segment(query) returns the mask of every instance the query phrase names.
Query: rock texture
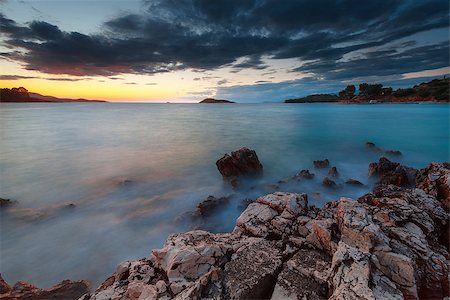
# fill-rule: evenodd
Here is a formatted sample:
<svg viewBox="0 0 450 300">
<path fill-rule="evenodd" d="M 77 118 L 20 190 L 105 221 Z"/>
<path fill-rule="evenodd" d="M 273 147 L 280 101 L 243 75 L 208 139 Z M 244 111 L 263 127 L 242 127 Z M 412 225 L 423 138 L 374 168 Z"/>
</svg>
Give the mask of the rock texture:
<svg viewBox="0 0 450 300">
<path fill-rule="evenodd" d="M 450 164 L 446 162 L 444 163 L 430 163 L 427 167 L 419 171 L 416 178 L 416 187 L 417 187 L 436 197 L 439 201 L 440 200 L 447 209 L 450 209 Z"/>
<path fill-rule="evenodd" d="M 323 159 L 325 160 L 317 160 L 313 161 L 314 167 L 317 168 L 325 168 L 329 167 L 329 163 L 330 164 L 328 159 Z"/>
<path fill-rule="evenodd" d="M 256 175 L 262 173 L 263 167 L 259 160 L 257 155 L 255 151 L 244 147 L 240 149 L 232 152 L 231 151 L 231 155 L 226 154 L 216 162 L 217 168 L 224 178 L 229 179 L 233 178 L 237 176 L 248 175 Z"/>
<path fill-rule="evenodd" d="M 87 282 L 82 280 L 78 281 L 65 280 L 58 284 L 48 289 L 40 289 L 31 284 L 21 281 L 18 282 L 12 287 L 7 284 L 0 275 L 0 299 L 7 300 L 45 300 L 54 299 L 75 300 L 89 292 L 89 286 Z"/>
<path fill-rule="evenodd" d="M 378 163 L 371 163 L 369 166 L 369 176 L 378 176 L 379 178 L 378 183 L 385 184 L 391 184 L 404 187 L 411 187 L 415 185 L 415 178 L 418 172 L 416 169 L 404 166 L 396 162 L 392 162 L 388 159 L 384 157 L 381 157 Z"/>
<path fill-rule="evenodd" d="M 423 189 L 398 187 L 394 185 L 378 185 L 373 191 L 355 201 L 345 198 L 327 204 L 321 209 L 308 205 L 307 195 L 279 192 L 260 197 L 241 214 L 232 233 L 222 234 L 213 234 L 203 231 L 194 231 L 170 236 L 162 249 L 152 251 L 149 257 L 135 261 L 123 262 L 117 269 L 93 294 L 85 297 L 92 300 L 107 299 L 369 299 L 442 299 L 449 296 L 448 233 L 449 215 L 434 194 L 431 184 L 428 195 Z M 431 167 L 420 171 L 423 175 L 435 172 L 442 167 Z M 383 162 L 379 170 L 383 171 Z"/>
</svg>

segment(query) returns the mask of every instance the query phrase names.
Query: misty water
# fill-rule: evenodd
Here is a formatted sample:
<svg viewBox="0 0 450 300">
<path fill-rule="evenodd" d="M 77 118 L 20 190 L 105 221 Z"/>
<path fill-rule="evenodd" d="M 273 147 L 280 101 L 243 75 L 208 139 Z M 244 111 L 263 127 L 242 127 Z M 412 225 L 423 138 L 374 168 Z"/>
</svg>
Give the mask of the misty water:
<svg viewBox="0 0 450 300">
<path fill-rule="evenodd" d="M 113 104 L 103 103 L 39 104 L 0 104 L 0 197 L 16 200 L 15 204 L 1 211 L 1 243 L 0 272 L 9 283 L 24 280 L 43 287 L 48 287 L 64 279 L 89 279 L 95 287 L 112 272 L 120 261 L 148 256 L 151 249 L 160 247 L 170 233 L 186 231 L 200 224 L 181 217 L 209 195 L 231 197 L 230 203 L 200 225 L 214 232 L 231 232 L 242 209 L 242 199 L 252 199 L 276 190 L 309 193 L 309 204 L 320 206 L 341 196 L 357 198 L 370 190 L 373 182 L 367 175 L 367 164 L 378 159 L 379 154 L 366 150 L 365 143 L 370 140 L 385 150 L 400 150 L 404 155 L 391 159 L 419 169 L 432 161 L 449 161 L 449 105 L 418 105 L 256 104 L 210 105 L 188 104 Z M 223 181 L 214 163 L 224 154 L 243 146 L 255 149 L 264 167 L 264 175 L 260 178 L 246 180 L 236 191 Z M 337 190 L 324 189 L 320 183 L 328 170 L 314 170 L 312 160 L 328 158 L 340 173 Z M 302 169 L 310 169 L 317 176 L 312 180 L 294 181 L 276 186 L 279 180 L 292 176 Z M 351 177 L 367 184 L 361 188 L 349 187 L 342 183 Z"/>
</svg>

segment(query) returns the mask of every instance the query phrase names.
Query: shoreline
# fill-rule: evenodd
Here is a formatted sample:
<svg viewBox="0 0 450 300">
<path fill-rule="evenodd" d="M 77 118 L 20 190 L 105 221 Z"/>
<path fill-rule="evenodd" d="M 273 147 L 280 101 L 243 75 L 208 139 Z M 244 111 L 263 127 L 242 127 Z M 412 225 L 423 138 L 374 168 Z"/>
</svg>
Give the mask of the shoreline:
<svg viewBox="0 0 450 300">
<path fill-rule="evenodd" d="M 97 289 L 89 291 L 87 282 L 66 280 L 48 290 L 39 289 L 22 281 L 11 287 L 0 278 L 2 299 L 24 299 L 25 295 L 34 295 L 34 300 L 59 294 L 68 299 L 94 300 L 115 298 L 138 299 L 188 299 L 205 297 L 243 299 L 247 298 L 274 299 L 297 297 L 311 297 L 315 299 L 346 299 L 355 295 L 367 299 L 389 297 L 393 299 L 418 298 L 429 293 L 440 297 L 448 296 L 448 267 L 445 262 L 448 257 L 448 240 L 450 197 L 450 163 L 432 163 L 419 171 L 390 161 L 382 157 L 378 162 L 369 164 L 369 174 L 379 180 L 371 192 L 356 199 L 342 198 L 327 203 L 321 208 L 308 204 L 308 194 L 276 192 L 262 196 L 251 202 L 238 218 L 233 232 L 215 234 L 200 230 L 169 235 L 162 249 L 154 249 L 149 256 L 142 259 L 122 262 L 113 274 L 104 281 Z M 314 162 L 316 168 L 328 167 L 328 160 Z M 220 208 L 221 200 L 212 206 L 198 205 L 204 209 Z M 367 143 L 367 150 L 379 150 L 373 143 Z M 305 170 L 296 175 L 308 178 L 311 174 Z"/>
</svg>

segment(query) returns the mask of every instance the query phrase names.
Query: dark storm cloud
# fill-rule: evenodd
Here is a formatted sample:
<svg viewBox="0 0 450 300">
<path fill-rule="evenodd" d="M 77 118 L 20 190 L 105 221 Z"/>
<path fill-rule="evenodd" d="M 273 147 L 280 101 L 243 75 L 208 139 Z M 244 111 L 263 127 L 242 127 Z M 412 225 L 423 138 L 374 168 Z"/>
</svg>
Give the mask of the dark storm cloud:
<svg viewBox="0 0 450 300">
<path fill-rule="evenodd" d="M 424 31 L 441 28 L 448 28 L 449 7 L 446 0 L 414 1 L 386 0 L 375 1 L 335 0 L 287 0 L 283 1 L 269 0 L 242 1 L 238 0 L 176 0 L 146 1 L 146 11 L 141 14 L 125 14 L 107 21 L 97 35 L 87 35 L 76 32 L 63 32 L 57 26 L 38 20 L 22 26 L 0 13 L 0 28 L 4 46 L 17 50 L 1 56 L 24 63 L 27 69 L 56 74 L 83 75 L 112 75 L 124 73 L 149 74 L 187 69 L 200 70 L 211 70 L 230 65 L 236 72 L 242 69 L 267 69 L 262 57 L 277 59 L 294 58 L 307 63 L 294 71 L 309 72 L 315 76 L 344 79 L 353 76 L 386 75 L 417 71 L 443 66 L 448 59 L 448 47 L 442 44 L 425 46 L 403 45 L 393 50 L 380 49 L 368 51 L 373 47 L 384 47 L 395 41 Z M 342 60 L 346 54 L 366 50 L 358 57 Z"/>
</svg>

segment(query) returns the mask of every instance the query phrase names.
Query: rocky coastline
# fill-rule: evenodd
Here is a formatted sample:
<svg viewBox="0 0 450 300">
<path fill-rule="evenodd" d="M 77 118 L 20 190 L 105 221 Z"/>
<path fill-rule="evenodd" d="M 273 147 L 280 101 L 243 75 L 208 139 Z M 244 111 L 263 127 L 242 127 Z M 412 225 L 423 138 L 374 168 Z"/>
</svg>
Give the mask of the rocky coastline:
<svg viewBox="0 0 450 300">
<path fill-rule="evenodd" d="M 123 262 L 95 291 L 89 292 L 85 281 L 66 281 L 48 290 L 39 289 L 27 283 L 19 282 L 12 287 L 1 279 L 0 299 L 80 299 L 84 300 L 125 299 L 445 299 L 450 296 L 449 247 L 450 163 L 432 163 L 419 171 L 381 157 L 378 162 L 370 163 L 368 173 L 378 180 L 371 192 L 357 199 L 341 198 L 320 208 L 309 203 L 307 194 L 276 192 L 260 197 L 250 203 L 237 220 L 232 233 L 213 233 L 197 230 L 169 236 L 162 248 L 154 250 L 144 259 Z M 226 181 L 238 180 L 240 176 L 262 172 L 262 166 L 253 150 L 242 148 L 219 160 L 217 166 Z M 218 209 L 228 199 L 211 197 L 200 203 L 195 215 L 207 215 L 209 210 Z M 379 151 L 381 155 L 387 152 L 368 142 L 368 151 Z M 310 178 L 314 176 L 307 170 L 302 170 L 295 177 Z M 317 168 L 329 167 L 329 160 L 315 161 Z M 339 175 L 338 170 L 332 167 L 327 178 Z M 360 184 L 359 180 L 351 179 L 349 184 Z"/>
</svg>

